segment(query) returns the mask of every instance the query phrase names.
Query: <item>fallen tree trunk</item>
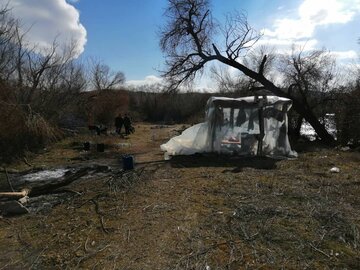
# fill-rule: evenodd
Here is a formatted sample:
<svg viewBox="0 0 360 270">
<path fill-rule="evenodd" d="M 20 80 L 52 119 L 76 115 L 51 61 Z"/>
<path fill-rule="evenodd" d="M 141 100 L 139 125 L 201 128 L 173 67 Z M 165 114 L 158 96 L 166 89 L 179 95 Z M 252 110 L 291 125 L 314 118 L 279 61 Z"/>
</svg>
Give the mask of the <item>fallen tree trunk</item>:
<svg viewBox="0 0 360 270">
<path fill-rule="evenodd" d="M 67 176 L 66 175 L 60 180 L 52 181 L 47 183 L 43 181 L 39 184 L 33 186 L 29 186 L 17 192 L 16 191 L 12 192 L 0 192 L 0 199 L 19 199 L 26 196 L 31 196 L 31 197 L 52 193 L 58 189 L 59 188 L 68 185 L 81 177 L 86 175 L 91 169 L 92 168 L 85 167 L 74 173 Z"/>
<path fill-rule="evenodd" d="M 94 166 L 81 168 L 75 172 L 69 172 L 59 179 L 55 180 L 50 179 L 35 183 L 37 184 L 35 185 L 28 186 L 17 193 L 16 191 L 10 192 L 0 192 L 0 211 L 1 215 L 13 215 L 29 213 L 29 210 L 22 204 L 27 204 L 29 197 L 37 197 L 37 196 L 61 192 L 59 189 L 70 184 L 76 180 L 90 173 L 102 172 L 110 169 L 106 166 L 100 165 L 96 165 Z"/>
<path fill-rule="evenodd" d="M 28 196 L 37 196 L 54 192 L 57 189 L 64 186 L 68 185 L 79 178 L 86 175 L 88 173 L 89 169 L 90 168 L 85 167 L 74 173 L 68 176 L 65 176 L 63 180 L 61 181 L 52 182 L 43 184 L 42 185 L 34 186 L 30 188 L 30 191 Z"/>
<path fill-rule="evenodd" d="M 59 188 L 66 186 L 70 184 L 76 180 L 86 175 L 91 172 L 94 173 L 99 172 L 103 172 L 109 170 L 108 166 L 100 165 L 92 165 L 94 166 L 85 167 L 81 168 L 73 173 L 67 173 L 59 179 L 52 179 L 34 182 L 30 183 L 17 185 L 18 190 L 22 191 L 4 192 L 0 192 L 0 199 L 12 199 L 21 198 L 26 196 L 35 197 L 41 195 L 57 192 Z M 20 174 L 22 175 L 25 173 L 21 172 Z"/>
</svg>

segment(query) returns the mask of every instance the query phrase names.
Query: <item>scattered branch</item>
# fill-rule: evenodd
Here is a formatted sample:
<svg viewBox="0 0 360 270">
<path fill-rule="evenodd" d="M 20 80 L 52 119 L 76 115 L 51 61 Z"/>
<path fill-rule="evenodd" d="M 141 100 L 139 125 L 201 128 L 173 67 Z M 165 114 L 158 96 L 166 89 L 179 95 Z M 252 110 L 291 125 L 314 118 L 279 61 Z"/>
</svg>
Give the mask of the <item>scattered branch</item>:
<svg viewBox="0 0 360 270">
<path fill-rule="evenodd" d="M 5 173 L 8 184 L 12 192 L 13 191 L 14 191 L 13 187 L 10 180 L 6 167 L 5 169 Z"/>
</svg>

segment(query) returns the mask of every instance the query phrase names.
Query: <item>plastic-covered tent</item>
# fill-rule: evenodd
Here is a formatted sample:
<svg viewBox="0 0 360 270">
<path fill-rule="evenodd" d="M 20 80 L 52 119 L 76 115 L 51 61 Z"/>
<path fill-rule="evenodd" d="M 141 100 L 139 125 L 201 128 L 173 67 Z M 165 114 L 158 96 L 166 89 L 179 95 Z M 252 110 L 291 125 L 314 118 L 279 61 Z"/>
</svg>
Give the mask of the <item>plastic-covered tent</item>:
<svg viewBox="0 0 360 270">
<path fill-rule="evenodd" d="M 197 153 L 209 153 L 213 152 L 218 153 L 239 155 L 281 157 L 296 157 L 297 153 L 291 149 L 287 133 L 288 129 L 288 120 L 287 113 L 293 103 L 290 99 L 274 96 L 252 96 L 239 98 L 211 97 L 208 101 L 206 107 L 205 122 L 197 124 L 183 131 L 181 135 L 174 137 L 160 147 L 166 154 L 170 156 L 179 155 L 191 155 Z"/>
</svg>

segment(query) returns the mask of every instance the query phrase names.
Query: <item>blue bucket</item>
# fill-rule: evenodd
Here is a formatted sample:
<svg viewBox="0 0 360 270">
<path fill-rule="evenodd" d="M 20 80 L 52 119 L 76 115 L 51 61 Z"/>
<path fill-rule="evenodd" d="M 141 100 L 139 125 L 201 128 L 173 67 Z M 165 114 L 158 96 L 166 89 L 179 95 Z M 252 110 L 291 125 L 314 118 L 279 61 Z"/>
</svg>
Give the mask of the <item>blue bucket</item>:
<svg viewBox="0 0 360 270">
<path fill-rule="evenodd" d="M 123 157 L 122 155 L 123 170 L 130 170 L 134 169 L 134 160 L 133 156 L 129 155 L 124 155 Z"/>
<path fill-rule="evenodd" d="M 83 144 L 83 148 L 85 151 L 89 151 L 90 149 L 90 142 L 84 142 Z"/>
</svg>

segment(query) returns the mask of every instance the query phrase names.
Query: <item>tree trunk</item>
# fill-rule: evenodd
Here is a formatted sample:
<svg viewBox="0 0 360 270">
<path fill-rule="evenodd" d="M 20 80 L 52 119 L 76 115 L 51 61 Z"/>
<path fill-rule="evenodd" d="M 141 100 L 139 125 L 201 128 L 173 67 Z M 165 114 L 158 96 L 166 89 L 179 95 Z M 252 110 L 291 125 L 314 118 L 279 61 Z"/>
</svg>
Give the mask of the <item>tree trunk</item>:
<svg viewBox="0 0 360 270">
<path fill-rule="evenodd" d="M 330 145 L 335 145 L 335 139 L 328 133 L 323 124 L 321 124 L 317 117 L 316 117 L 311 109 L 309 109 L 303 104 L 290 96 L 265 78 L 263 78 L 260 82 L 269 90 L 276 95 L 287 98 L 292 99 L 293 103 L 293 107 L 296 112 L 300 114 L 314 129 L 317 134 L 325 144 Z"/>
<path fill-rule="evenodd" d="M 300 137 L 301 128 L 303 123 L 303 116 L 299 115 L 297 118 L 297 120 L 295 130 L 295 136 Z"/>
<path fill-rule="evenodd" d="M 331 145 L 335 145 L 335 139 L 329 134 L 325 128 L 325 126 L 319 122 L 318 118 L 314 115 L 312 111 L 307 109 L 300 103 L 295 100 L 293 100 L 293 104 L 294 108 L 300 115 L 304 117 L 304 118 L 314 129 L 317 134 L 325 144 Z"/>
</svg>

